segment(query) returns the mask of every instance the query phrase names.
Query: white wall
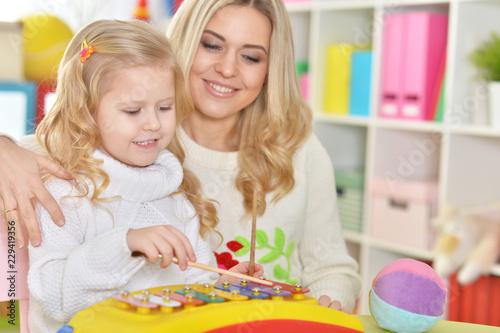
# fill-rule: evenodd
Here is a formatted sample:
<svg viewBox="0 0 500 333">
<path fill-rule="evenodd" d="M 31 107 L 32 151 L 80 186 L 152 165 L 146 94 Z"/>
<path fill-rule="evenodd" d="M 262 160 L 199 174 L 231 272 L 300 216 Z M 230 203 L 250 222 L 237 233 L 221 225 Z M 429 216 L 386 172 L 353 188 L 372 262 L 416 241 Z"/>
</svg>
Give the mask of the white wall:
<svg viewBox="0 0 500 333">
<path fill-rule="evenodd" d="M 71 27 L 73 31 L 77 31 L 86 24 L 97 19 L 113 19 L 128 20 L 133 18 L 133 12 L 138 0 L 110 0 L 108 1 L 96 0 L 0 0 L 0 21 L 15 21 L 24 16 L 37 13 L 47 13 L 58 17 L 65 22 Z M 162 24 L 168 12 L 165 6 L 172 1 L 162 0 L 148 0 L 148 6 L 153 23 L 156 25 Z"/>
</svg>

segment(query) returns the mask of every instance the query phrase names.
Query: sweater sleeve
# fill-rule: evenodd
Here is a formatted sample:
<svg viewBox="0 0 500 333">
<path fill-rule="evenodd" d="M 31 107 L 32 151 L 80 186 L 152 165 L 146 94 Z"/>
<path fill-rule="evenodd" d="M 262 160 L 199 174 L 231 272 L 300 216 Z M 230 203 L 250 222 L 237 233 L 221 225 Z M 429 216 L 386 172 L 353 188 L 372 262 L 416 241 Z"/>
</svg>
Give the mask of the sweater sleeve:
<svg viewBox="0 0 500 333">
<path fill-rule="evenodd" d="M 200 236 L 200 219 L 191 203 L 182 194 L 175 197 L 180 206 L 178 210 L 184 216 L 180 218 L 187 221 L 183 232 L 190 241 L 196 256 L 196 262 L 213 267 L 217 267 L 215 256 L 210 246 L 207 234 L 207 239 Z M 193 267 L 188 267 L 186 274 L 186 284 L 195 284 L 212 283 L 216 282 L 219 277 L 219 274 Z"/>
<path fill-rule="evenodd" d="M 343 306 L 353 309 L 361 287 L 361 280 L 359 275 L 357 262 L 348 254 L 342 232 L 340 220 L 337 209 L 337 199 L 333 168 L 329 156 L 314 134 L 304 146 L 307 161 L 305 165 L 308 186 L 306 222 L 304 226 L 304 235 L 299 247 L 299 259 L 302 264 L 302 283 L 310 288 L 312 296 L 317 297 L 324 295 L 330 296 L 332 300 L 339 300 Z"/>
<path fill-rule="evenodd" d="M 67 181 L 56 180 L 48 184 L 48 188 L 60 205 L 66 218 L 66 224 L 62 227 L 55 226 L 49 214 L 40 204 L 36 207 L 37 217 L 41 225 L 42 243 L 39 247 L 29 247 L 30 263 L 30 270 L 28 276 L 28 281 L 31 297 L 36 299 L 49 317 L 60 322 L 66 322 L 79 311 L 85 308 L 108 298 L 120 291 L 127 282 L 145 263 L 145 259 L 132 257 L 126 242 L 126 235 L 129 228 L 114 228 L 91 239 L 86 239 L 87 230 L 92 227 L 92 216 L 86 217 L 82 212 L 88 213 L 92 211 L 91 203 L 85 199 L 79 200 L 75 198 L 65 199 L 62 205 L 62 198 L 71 190 L 71 186 Z M 94 221 L 103 223 L 108 221 Z"/>
<path fill-rule="evenodd" d="M 189 284 L 197 284 L 210 283 L 212 284 L 216 282 L 220 276 L 219 274 L 201 269 L 189 267 L 186 276 L 187 276 L 186 281 Z M 214 267 L 217 267 L 215 256 L 210 248 L 208 242 L 199 236 L 195 250 L 194 248 L 197 262 L 203 264 Z"/>
</svg>

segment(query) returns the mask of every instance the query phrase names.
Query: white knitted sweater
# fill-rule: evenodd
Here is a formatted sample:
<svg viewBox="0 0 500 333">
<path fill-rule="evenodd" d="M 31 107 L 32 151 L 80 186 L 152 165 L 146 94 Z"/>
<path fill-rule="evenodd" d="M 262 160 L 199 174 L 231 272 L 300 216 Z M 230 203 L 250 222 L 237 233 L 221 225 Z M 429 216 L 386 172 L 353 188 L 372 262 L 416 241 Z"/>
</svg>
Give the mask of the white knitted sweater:
<svg viewBox="0 0 500 333">
<path fill-rule="evenodd" d="M 37 208 L 37 218 L 41 225 L 42 243 L 39 247 L 30 247 L 30 269 L 28 279 L 30 291 L 30 312 L 29 319 L 31 332 L 55 332 L 80 310 L 106 299 L 123 290 L 132 291 L 164 285 L 215 282 L 219 275 L 194 268 L 189 268 L 183 272 L 174 264 L 162 270 L 159 262 L 150 265 L 143 257 L 132 257 L 126 242 L 126 234 L 129 229 L 165 224 L 173 225 L 187 236 L 193 246 L 198 262 L 214 266 L 215 259 L 208 243 L 199 236 L 199 219 L 193 207 L 183 194 L 169 195 L 178 189 L 183 176 L 182 167 L 176 158 L 168 151 L 160 153 L 155 163 L 145 168 L 129 167 L 96 150 L 95 157 L 104 161 L 102 167 L 110 177 L 110 184 L 101 197 L 122 196 L 102 203 L 102 207 L 94 205 L 86 198 L 80 200 L 74 197 L 62 199 L 67 195 L 76 191 L 69 182 L 55 179 L 46 186 L 61 206 L 67 222 L 62 228 L 55 225 L 47 211 L 39 204 Z"/>
<path fill-rule="evenodd" d="M 266 276 L 270 279 L 289 283 L 297 281 L 311 289 L 310 295 L 317 297 L 324 294 L 353 309 L 361 288 L 361 282 L 356 261 L 347 253 L 338 213 L 334 173 L 330 158 L 314 133 L 295 154 L 293 158 L 293 165 L 295 173 L 295 187 L 290 193 L 276 203 L 272 201 L 272 194 L 267 195 L 267 208 L 265 214 L 257 219 L 257 242 L 256 261 L 263 265 Z M 194 172 L 201 182 L 205 196 L 218 201 L 219 230 L 225 239 L 219 248 L 216 240 L 211 242 L 220 266 L 226 266 L 249 259 L 249 241 L 251 233 L 251 218 L 242 219 L 244 209 L 241 195 L 235 186 L 235 180 L 239 170 L 238 163 L 238 152 L 221 152 L 208 149 L 194 142 L 179 125 L 177 132 L 186 154 L 184 166 Z M 19 140 L 19 144 L 30 150 L 40 153 L 40 147 L 32 134 Z"/>
<path fill-rule="evenodd" d="M 338 213 L 334 173 L 331 161 L 327 153 L 314 134 L 297 151 L 293 157 L 295 185 L 292 191 L 279 201 L 272 201 L 273 193 L 266 195 L 267 208 L 263 216 L 257 218 L 256 262 L 263 264 L 266 278 L 288 283 L 298 282 L 311 289 L 310 295 L 317 297 L 324 294 L 353 309 L 361 287 L 361 281 L 358 271 L 358 264 L 347 253 Z M 208 149 L 196 143 L 179 127 L 177 131 L 186 153 L 184 166 L 194 172 L 200 179 L 205 196 L 219 201 L 218 217 L 220 221 L 218 228 L 224 238 L 222 246 L 215 248 L 218 243 L 212 242 L 219 264 L 227 267 L 239 262 L 249 260 L 249 253 L 251 230 L 251 216 L 243 219 L 244 211 L 242 195 L 236 188 L 235 183 L 238 172 L 238 152 L 221 152 Z"/>
</svg>

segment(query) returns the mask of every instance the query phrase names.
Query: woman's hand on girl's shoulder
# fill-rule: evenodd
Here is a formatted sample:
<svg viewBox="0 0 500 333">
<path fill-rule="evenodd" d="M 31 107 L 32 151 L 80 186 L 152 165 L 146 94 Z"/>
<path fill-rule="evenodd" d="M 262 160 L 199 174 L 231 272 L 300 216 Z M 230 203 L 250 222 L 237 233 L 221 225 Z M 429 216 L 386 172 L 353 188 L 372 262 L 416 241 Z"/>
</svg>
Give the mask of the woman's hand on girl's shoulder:
<svg viewBox="0 0 500 333">
<path fill-rule="evenodd" d="M 39 226 L 35 213 L 35 207 L 38 200 L 45 207 L 57 225 L 62 226 L 65 222 L 64 216 L 56 201 L 44 186 L 41 177 L 46 174 L 51 174 L 59 178 L 72 179 L 72 175 L 56 163 L 41 155 L 32 152 L 17 145 L 7 137 L 0 136 L 0 149 L 2 153 L 0 157 L 0 220 L 15 221 L 16 225 L 25 224 L 32 246 L 38 246 L 41 242 Z M 19 226 L 16 231 L 16 242 L 19 248 L 26 245 L 28 240 Z"/>
</svg>

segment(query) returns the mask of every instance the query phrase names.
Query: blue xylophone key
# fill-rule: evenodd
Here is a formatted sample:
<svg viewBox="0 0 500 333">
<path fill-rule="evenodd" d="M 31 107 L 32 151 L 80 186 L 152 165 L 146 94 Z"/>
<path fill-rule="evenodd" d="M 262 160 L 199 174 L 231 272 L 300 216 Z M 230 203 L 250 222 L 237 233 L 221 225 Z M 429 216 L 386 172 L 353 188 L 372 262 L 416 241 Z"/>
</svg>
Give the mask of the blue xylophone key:
<svg viewBox="0 0 500 333">
<path fill-rule="evenodd" d="M 250 290 L 250 291 L 254 288 L 258 287 L 261 291 L 261 293 L 269 294 L 271 296 L 279 296 L 283 297 L 290 296 L 292 293 L 290 291 L 282 290 L 278 291 L 270 287 L 267 287 L 256 284 L 250 283 L 246 283 L 245 287 L 240 283 L 234 283 L 233 286 L 241 288 L 246 290 Z"/>
</svg>

